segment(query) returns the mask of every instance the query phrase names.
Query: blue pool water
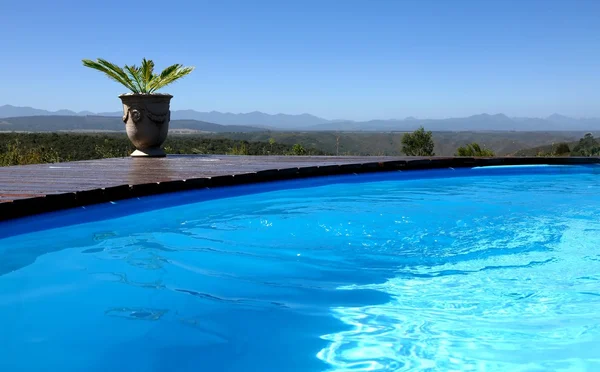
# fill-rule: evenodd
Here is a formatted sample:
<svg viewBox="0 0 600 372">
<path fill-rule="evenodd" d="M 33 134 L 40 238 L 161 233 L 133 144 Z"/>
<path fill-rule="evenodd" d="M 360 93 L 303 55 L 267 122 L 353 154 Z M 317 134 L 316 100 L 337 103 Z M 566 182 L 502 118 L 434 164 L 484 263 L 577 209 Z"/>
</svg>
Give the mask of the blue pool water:
<svg viewBox="0 0 600 372">
<path fill-rule="evenodd" d="M 0 224 L 0 371 L 470 371 L 600 371 L 600 167 L 550 166 L 409 172 L 313 179 L 184 193 L 107 204 Z"/>
</svg>

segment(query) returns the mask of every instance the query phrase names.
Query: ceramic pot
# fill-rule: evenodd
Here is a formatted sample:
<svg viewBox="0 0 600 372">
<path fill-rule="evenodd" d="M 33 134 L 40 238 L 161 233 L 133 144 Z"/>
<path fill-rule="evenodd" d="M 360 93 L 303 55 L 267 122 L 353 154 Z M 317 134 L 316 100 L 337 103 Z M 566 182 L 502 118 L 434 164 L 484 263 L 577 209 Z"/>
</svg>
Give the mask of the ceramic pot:
<svg viewBox="0 0 600 372">
<path fill-rule="evenodd" d="M 173 95 L 165 94 L 121 94 L 119 97 L 122 101 L 124 114 L 123 121 L 126 125 L 126 130 L 128 137 L 137 149 L 130 155 L 136 157 L 162 157 L 167 156 L 161 146 L 167 138 L 170 119 L 170 101 Z"/>
</svg>

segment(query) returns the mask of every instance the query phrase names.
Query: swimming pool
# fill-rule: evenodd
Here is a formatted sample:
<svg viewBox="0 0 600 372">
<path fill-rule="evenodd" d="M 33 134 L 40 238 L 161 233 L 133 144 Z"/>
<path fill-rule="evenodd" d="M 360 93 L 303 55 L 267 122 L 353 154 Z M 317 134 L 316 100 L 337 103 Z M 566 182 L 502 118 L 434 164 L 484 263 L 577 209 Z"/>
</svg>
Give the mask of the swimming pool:
<svg viewBox="0 0 600 372">
<path fill-rule="evenodd" d="M 600 166 L 536 166 L 405 172 L 310 179 L 173 194 L 88 207 L 0 224 L 0 371 L 323 371 L 484 370 L 489 371 L 600 370 Z"/>
</svg>

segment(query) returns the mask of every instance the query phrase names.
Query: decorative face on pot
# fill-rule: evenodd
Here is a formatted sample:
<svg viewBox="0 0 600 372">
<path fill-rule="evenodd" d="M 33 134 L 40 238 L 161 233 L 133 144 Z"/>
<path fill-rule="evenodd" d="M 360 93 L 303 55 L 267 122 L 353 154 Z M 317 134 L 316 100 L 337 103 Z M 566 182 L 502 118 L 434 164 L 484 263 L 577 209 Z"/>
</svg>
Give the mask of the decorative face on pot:
<svg viewBox="0 0 600 372">
<path fill-rule="evenodd" d="M 134 123 L 138 123 L 142 117 L 141 109 L 137 108 L 130 108 L 132 107 L 128 108 L 124 116 L 123 117 L 123 123 L 127 123 L 130 114 Z"/>
<path fill-rule="evenodd" d="M 170 100 L 173 96 L 166 94 L 154 94 L 150 95 L 142 94 L 125 94 L 120 96 L 123 103 L 123 107 L 124 113 L 123 120 L 126 125 L 126 131 L 129 138 L 137 150 L 131 156 L 165 156 L 164 151 L 160 147 L 166 139 L 170 120 Z"/>
</svg>

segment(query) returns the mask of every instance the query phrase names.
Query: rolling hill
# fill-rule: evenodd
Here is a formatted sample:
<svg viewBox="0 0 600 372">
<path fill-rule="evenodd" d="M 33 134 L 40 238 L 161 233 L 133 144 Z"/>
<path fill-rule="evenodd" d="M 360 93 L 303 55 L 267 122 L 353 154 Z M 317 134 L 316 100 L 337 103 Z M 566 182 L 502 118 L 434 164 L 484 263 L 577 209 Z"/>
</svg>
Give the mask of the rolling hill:
<svg viewBox="0 0 600 372">
<path fill-rule="evenodd" d="M 600 119 L 591 118 L 583 119 L 570 118 L 556 114 L 546 118 L 511 118 L 503 114 L 480 114 L 462 118 L 434 119 L 416 119 L 411 117 L 399 120 L 374 120 L 363 122 L 346 121 L 330 122 L 316 125 L 309 128 L 310 130 L 347 131 L 412 131 L 422 126 L 428 130 L 435 131 L 520 131 L 524 132 L 537 131 L 583 131 L 600 130 Z"/>
<path fill-rule="evenodd" d="M 0 119 L 0 131 L 35 132 L 70 131 L 125 131 L 125 126 L 120 117 L 92 116 L 57 116 L 41 116 L 19 117 L 4 118 Z M 229 126 L 194 120 L 171 120 L 170 125 L 170 130 L 184 129 L 193 131 L 218 133 L 227 132 L 260 132 L 265 129 L 247 126 L 235 125 Z"/>
<path fill-rule="evenodd" d="M 299 143 L 306 147 L 315 148 L 328 153 L 343 155 L 401 155 L 401 140 L 404 133 L 398 132 L 341 132 L 293 132 L 280 131 L 276 132 L 232 133 L 207 134 L 208 137 L 251 141 L 266 141 L 271 137 L 278 143 L 289 145 Z M 493 150 L 497 155 L 502 156 L 512 154 L 519 150 L 553 143 L 577 141 L 585 133 L 581 132 L 434 132 L 433 137 L 435 145 L 435 154 L 441 156 L 450 156 L 454 155 L 458 147 L 474 142 L 478 143 L 483 147 Z"/>
<path fill-rule="evenodd" d="M 404 133 L 399 131 L 389 132 L 363 131 L 354 132 L 314 131 L 271 131 L 261 128 L 237 125 L 224 125 L 194 120 L 172 120 L 170 126 L 171 133 L 182 132 L 195 133 L 210 138 L 223 138 L 256 142 L 268 142 L 271 137 L 278 143 L 288 145 L 301 144 L 306 147 L 318 149 L 328 153 L 344 155 L 401 155 L 401 140 Z M 433 133 L 436 155 L 448 156 L 453 155 L 458 147 L 474 142 L 492 150 L 498 155 L 507 155 L 522 150 L 559 142 L 573 142 L 582 137 L 584 131 L 559 132 L 555 131 L 531 131 L 527 132 L 507 131 L 437 131 Z M 50 132 L 59 131 L 82 132 L 125 131 L 120 117 L 89 116 L 42 116 L 7 118 L 0 119 L 0 132 Z"/>
</svg>

